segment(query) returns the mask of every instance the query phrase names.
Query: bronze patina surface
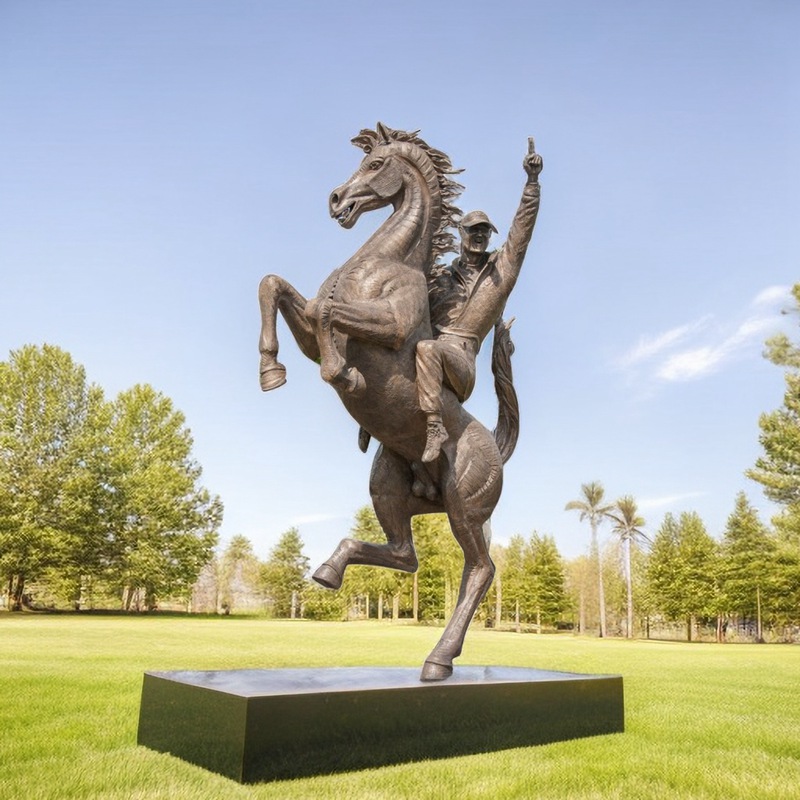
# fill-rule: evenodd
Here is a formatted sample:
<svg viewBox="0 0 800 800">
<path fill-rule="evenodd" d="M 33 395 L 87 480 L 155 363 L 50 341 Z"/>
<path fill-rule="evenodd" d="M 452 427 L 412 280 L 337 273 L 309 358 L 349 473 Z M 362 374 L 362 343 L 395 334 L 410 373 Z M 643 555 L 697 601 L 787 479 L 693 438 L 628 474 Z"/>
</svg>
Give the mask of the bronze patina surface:
<svg viewBox="0 0 800 800">
<path fill-rule="evenodd" d="M 338 589 L 349 564 L 364 564 L 415 572 L 418 563 L 412 538 L 411 520 L 414 515 L 445 512 L 464 555 L 464 570 L 457 604 L 441 638 L 424 663 L 421 680 L 434 681 L 449 678 L 473 615 L 492 582 L 495 569 L 489 554 L 489 520 L 501 494 L 503 467 L 516 446 L 519 414 L 511 373 L 509 325 L 501 319 L 505 305 L 519 275 L 538 213 L 542 162 L 530 138 L 523 165 L 527 178 L 506 242 L 495 252 L 486 251 L 494 226 L 482 210 L 462 216 L 452 202 L 463 188 L 449 177 L 455 173 L 449 157 L 414 134 L 378 124 L 375 130 L 363 130 L 352 141 L 366 153 L 356 172 L 329 196 L 330 215 L 343 227 L 352 228 L 364 213 L 391 205 L 393 213 L 344 265 L 330 273 L 314 299 L 306 299 L 283 278 L 268 274 L 259 285 L 259 298 L 262 318 L 260 380 L 264 392 L 283 385 L 287 372 L 277 359 L 276 317 L 280 311 L 304 355 L 320 363 L 322 378 L 334 388 L 359 427 L 358 443 L 365 451 L 371 438 L 379 443 L 370 478 L 370 492 L 376 514 L 386 536 L 385 545 L 345 538 L 312 577 L 324 587 Z M 475 383 L 475 359 L 483 339 L 494 328 L 493 365 L 499 409 L 496 427 L 492 433 L 461 406 Z M 456 249 L 452 228 L 458 227 L 461 235 L 460 255 L 447 265 L 443 254 Z"/>
</svg>

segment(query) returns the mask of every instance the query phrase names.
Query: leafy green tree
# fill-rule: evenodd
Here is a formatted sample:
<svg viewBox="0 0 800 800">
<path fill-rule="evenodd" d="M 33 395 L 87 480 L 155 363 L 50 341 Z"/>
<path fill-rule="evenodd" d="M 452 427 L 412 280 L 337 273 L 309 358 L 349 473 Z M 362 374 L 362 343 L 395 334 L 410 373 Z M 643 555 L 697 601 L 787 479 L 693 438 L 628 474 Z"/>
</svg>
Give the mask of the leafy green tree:
<svg viewBox="0 0 800 800">
<path fill-rule="evenodd" d="M 371 602 L 375 600 L 378 619 L 383 619 L 386 600 L 393 599 L 393 615 L 399 614 L 399 596 L 409 576 L 399 571 L 371 566 L 355 565 L 348 568 L 341 591 L 346 596 L 359 596 L 365 598 L 366 614 L 369 618 Z M 373 543 L 386 543 L 386 536 L 371 505 L 365 505 L 357 511 L 350 533 L 352 538 Z"/>
<path fill-rule="evenodd" d="M 633 638 L 634 626 L 633 581 L 631 562 L 631 553 L 633 545 L 638 541 L 646 541 L 647 537 L 641 529 L 645 524 L 644 518 L 639 516 L 637 503 L 632 496 L 626 495 L 616 501 L 615 505 L 608 515 L 613 523 L 613 531 L 618 535 L 623 551 L 623 565 L 626 588 L 626 601 L 627 619 L 626 634 L 627 638 Z"/>
<path fill-rule="evenodd" d="M 604 638 L 607 634 L 605 597 L 602 560 L 597 534 L 599 525 L 607 518 L 612 506 L 604 503 L 604 488 L 600 482 L 595 481 L 581 485 L 582 498 L 571 501 L 566 504 L 565 510 L 575 510 L 579 512 L 581 521 L 589 520 L 591 534 L 590 547 L 590 554 L 597 566 L 597 576 L 599 611 L 599 636 Z"/>
<path fill-rule="evenodd" d="M 503 608 L 503 576 L 505 571 L 506 557 L 506 547 L 492 542 L 490 549 L 490 556 L 496 568 L 493 584 L 484 601 L 486 619 L 493 621 L 488 624 L 498 627 L 502 624 Z"/>
<path fill-rule="evenodd" d="M 762 622 L 762 607 L 772 607 L 776 591 L 777 565 L 776 542 L 761 522 L 756 511 L 749 503 L 743 491 L 737 495 L 734 510 L 728 519 L 722 544 L 721 559 L 721 570 L 722 588 L 726 610 L 740 617 L 756 619 L 756 636 L 759 641 L 763 641 Z"/>
<path fill-rule="evenodd" d="M 174 408 L 172 401 L 148 385 L 138 385 L 120 393 L 114 402 L 109 434 L 110 461 L 109 474 L 114 499 L 108 511 L 115 534 L 116 551 L 114 557 L 118 580 L 124 590 L 124 607 L 129 608 L 141 594 L 147 609 L 155 608 L 158 596 L 188 595 L 202 568 L 212 557 L 222 517 L 222 502 L 199 485 L 202 469 L 192 457 L 193 440 L 182 413 Z"/>
<path fill-rule="evenodd" d="M 84 433 L 92 424 L 92 415 L 102 404 L 102 392 L 87 385 L 84 368 L 74 362 L 69 354 L 57 347 L 45 344 L 41 347 L 29 345 L 11 353 L 8 362 L 0 362 L 0 571 L 6 578 L 10 608 L 19 610 L 24 603 L 26 582 L 36 579 L 49 568 L 62 566 L 75 556 L 69 550 L 80 544 L 79 536 L 88 527 L 79 507 L 80 495 L 73 490 L 86 456 L 87 437 Z"/>
<path fill-rule="evenodd" d="M 653 540 L 648 567 L 648 585 L 653 604 L 667 619 L 678 619 L 682 613 L 681 597 L 682 593 L 678 553 L 680 542 L 680 527 L 674 516 L 669 512 L 665 517 Z"/>
<path fill-rule="evenodd" d="M 719 558 L 717 542 L 708 534 L 700 517 L 694 512 L 683 512 L 677 522 L 672 515 L 668 514 L 653 541 L 649 562 L 650 597 L 666 618 L 674 620 L 685 619 L 687 627 L 687 640 L 691 641 L 697 618 L 718 616 L 720 608 L 719 581 Z"/>
<path fill-rule="evenodd" d="M 282 534 L 276 545 L 272 549 L 262 571 L 262 579 L 265 592 L 272 602 L 273 612 L 276 617 L 298 617 L 299 605 L 309 566 L 309 559 L 303 554 L 303 541 L 296 526 Z"/>
<path fill-rule="evenodd" d="M 719 545 L 708 533 L 699 515 L 694 512 L 684 512 L 680 518 L 680 541 L 678 551 L 683 589 L 682 607 L 683 615 L 687 620 L 687 639 L 691 641 L 691 633 L 697 618 L 717 616 L 719 612 Z"/>
<path fill-rule="evenodd" d="M 513 534 L 510 539 L 505 549 L 503 571 L 501 579 L 503 586 L 503 603 L 513 611 L 509 610 L 507 614 L 514 619 L 515 625 L 518 633 L 521 627 L 521 621 L 525 608 L 527 596 L 526 591 L 526 544 L 524 538 L 518 534 Z"/>
<path fill-rule="evenodd" d="M 595 582 L 594 578 L 595 566 L 588 556 L 582 555 L 570 560 L 566 565 L 566 583 L 567 599 L 571 613 L 579 634 L 585 634 L 588 609 L 596 599 L 594 595 Z"/>
<path fill-rule="evenodd" d="M 419 563 L 416 579 L 418 594 L 418 617 L 424 620 L 445 619 L 451 612 L 458 594 L 463 566 L 463 555 L 451 531 L 446 514 L 429 514 L 412 518 L 412 530 Z"/>
<path fill-rule="evenodd" d="M 341 621 L 347 619 L 347 609 L 348 597 L 343 590 L 345 586 L 334 592 L 311 581 L 307 581 L 302 590 L 303 598 L 303 615 L 305 619 L 335 621 Z"/>
<path fill-rule="evenodd" d="M 566 581 L 564 564 L 553 537 L 533 532 L 528 544 L 528 579 L 530 584 L 529 605 L 535 616 L 537 625 L 540 632 L 542 623 L 554 625 L 562 618 L 567 605 L 565 586 Z"/>
<path fill-rule="evenodd" d="M 226 614 L 241 606 L 252 608 L 260 594 L 261 574 L 261 565 L 253 550 L 252 542 L 243 535 L 234 535 L 228 544 L 219 560 L 219 607 Z"/>
<path fill-rule="evenodd" d="M 764 453 L 746 474 L 762 485 L 765 495 L 783 507 L 783 511 L 772 519 L 777 535 L 776 541 L 773 607 L 776 614 L 788 624 L 800 621 L 800 524 L 800 345 L 794 344 L 784 333 L 767 340 L 765 356 L 775 364 L 786 368 L 786 388 L 783 407 L 773 412 L 762 414 L 759 421 L 761 431 L 760 440 Z M 800 310 L 800 282 L 791 288 L 796 307 L 792 310 L 796 316 Z"/>
<path fill-rule="evenodd" d="M 800 371 L 800 347 L 792 343 L 786 334 L 781 333 L 767 340 L 766 344 L 765 357 L 777 365 Z M 800 283 L 793 286 L 791 291 L 795 306 L 792 311 L 796 316 L 800 311 Z"/>
<path fill-rule="evenodd" d="M 760 441 L 765 454 L 758 458 L 755 467 L 747 471 L 747 476 L 762 484 L 764 492 L 768 498 L 787 507 L 790 513 L 796 513 L 800 503 L 800 374 L 787 373 L 786 378 L 787 389 L 784 398 L 784 407 L 773 412 L 762 414 L 759 423 L 761 430 Z"/>
</svg>

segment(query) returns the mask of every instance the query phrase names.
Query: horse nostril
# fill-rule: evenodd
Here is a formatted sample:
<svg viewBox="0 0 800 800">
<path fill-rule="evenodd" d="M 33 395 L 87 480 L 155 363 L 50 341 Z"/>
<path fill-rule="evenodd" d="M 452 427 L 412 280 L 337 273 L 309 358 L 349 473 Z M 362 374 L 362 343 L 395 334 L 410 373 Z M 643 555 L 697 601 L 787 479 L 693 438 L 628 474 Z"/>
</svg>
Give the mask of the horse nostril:
<svg viewBox="0 0 800 800">
<path fill-rule="evenodd" d="M 338 205 L 339 201 L 339 197 L 337 193 L 335 191 L 333 194 L 332 192 L 330 199 L 330 203 L 333 205 Z"/>
</svg>

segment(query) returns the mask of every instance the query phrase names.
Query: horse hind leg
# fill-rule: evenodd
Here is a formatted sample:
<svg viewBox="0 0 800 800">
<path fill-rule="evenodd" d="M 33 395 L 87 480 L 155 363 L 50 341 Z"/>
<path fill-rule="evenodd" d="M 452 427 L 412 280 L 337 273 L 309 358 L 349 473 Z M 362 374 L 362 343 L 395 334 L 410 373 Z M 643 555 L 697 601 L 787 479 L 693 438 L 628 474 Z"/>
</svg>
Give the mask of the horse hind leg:
<svg viewBox="0 0 800 800">
<path fill-rule="evenodd" d="M 441 681 L 451 676 L 453 671 L 453 660 L 460 655 L 468 628 L 480 603 L 486 594 L 493 580 L 495 569 L 486 546 L 482 523 L 472 523 L 462 527 L 451 520 L 451 528 L 464 552 L 465 562 L 457 604 L 441 638 L 433 650 L 426 659 L 420 677 L 424 681 Z"/>
<path fill-rule="evenodd" d="M 466 633 L 477 609 L 487 592 L 494 578 L 495 568 L 489 553 L 490 529 L 487 523 L 498 499 L 502 481 L 502 468 L 498 453 L 493 457 L 488 450 L 486 460 L 478 458 L 479 450 L 471 449 L 474 459 L 464 459 L 456 458 L 456 466 L 448 470 L 443 487 L 443 499 L 453 533 L 464 554 L 464 566 L 456 607 L 439 641 L 424 663 L 421 675 L 422 681 L 437 681 L 447 679 L 453 673 L 453 659 L 461 654 Z M 484 468 L 478 471 L 482 480 L 476 481 L 476 474 L 466 474 L 480 465 Z M 482 489 L 475 493 L 474 488 L 480 484 Z"/>
<path fill-rule="evenodd" d="M 411 525 L 413 497 L 411 490 L 412 473 L 407 462 L 399 456 L 381 447 L 375 456 L 370 483 L 370 489 L 376 516 L 386 537 L 386 543 L 376 543 L 347 538 L 341 541 L 329 559 L 318 568 L 312 577 L 318 583 L 327 588 L 340 589 L 347 566 L 354 564 L 377 566 L 413 573 L 417 570 L 418 562 L 413 543 Z"/>
<path fill-rule="evenodd" d="M 319 348 L 314 330 L 305 316 L 306 299 L 284 279 L 276 275 L 267 275 L 261 280 L 258 293 L 261 316 L 261 328 L 259 341 L 260 361 L 260 384 L 263 391 L 268 391 L 278 388 L 286 382 L 286 369 L 277 359 L 279 346 L 276 327 L 278 310 L 282 314 L 290 330 L 304 355 L 313 360 L 319 360 Z"/>
</svg>

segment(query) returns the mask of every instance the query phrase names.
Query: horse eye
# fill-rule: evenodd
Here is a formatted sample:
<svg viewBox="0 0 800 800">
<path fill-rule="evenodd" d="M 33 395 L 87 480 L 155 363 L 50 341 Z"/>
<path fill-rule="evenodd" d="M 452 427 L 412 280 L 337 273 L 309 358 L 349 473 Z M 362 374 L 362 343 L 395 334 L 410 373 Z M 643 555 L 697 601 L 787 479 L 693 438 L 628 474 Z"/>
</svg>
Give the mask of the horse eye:
<svg viewBox="0 0 800 800">
<path fill-rule="evenodd" d="M 369 169 L 373 170 L 377 170 L 378 169 L 382 166 L 383 162 L 382 160 L 374 160 L 376 161 L 372 161 L 369 165 Z"/>
</svg>

